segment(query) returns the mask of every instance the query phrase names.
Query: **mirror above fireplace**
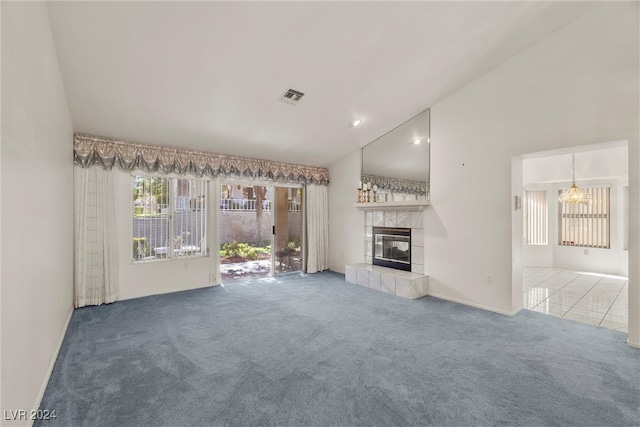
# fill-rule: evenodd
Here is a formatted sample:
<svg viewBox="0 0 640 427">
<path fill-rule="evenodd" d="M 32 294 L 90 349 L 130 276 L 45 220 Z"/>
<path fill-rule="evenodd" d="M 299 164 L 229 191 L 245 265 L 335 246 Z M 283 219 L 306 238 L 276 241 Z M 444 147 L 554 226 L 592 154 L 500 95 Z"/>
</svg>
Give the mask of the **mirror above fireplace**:
<svg viewBox="0 0 640 427">
<path fill-rule="evenodd" d="M 414 200 L 428 200 L 429 190 L 429 161 L 430 119 L 429 110 L 427 109 L 362 148 L 362 181 L 377 185 L 380 202 Z"/>
</svg>

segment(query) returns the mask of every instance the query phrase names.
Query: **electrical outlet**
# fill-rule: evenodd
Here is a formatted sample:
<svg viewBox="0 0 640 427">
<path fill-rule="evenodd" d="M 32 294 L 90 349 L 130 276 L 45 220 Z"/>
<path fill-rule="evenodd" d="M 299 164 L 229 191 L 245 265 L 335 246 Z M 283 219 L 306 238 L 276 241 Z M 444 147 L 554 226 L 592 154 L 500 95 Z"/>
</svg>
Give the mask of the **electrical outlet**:
<svg viewBox="0 0 640 427">
<path fill-rule="evenodd" d="M 493 276 L 489 274 L 485 275 L 485 284 L 493 284 Z"/>
<path fill-rule="evenodd" d="M 187 270 L 188 268 L 188 262 L 185 262 L 184 265 L 184 269 Z"/>
<path fill-rule="evenodd" d="M 589 250 L 587 249 L 584 250 L 584 255 L 589 255 Z"/>
</svg>

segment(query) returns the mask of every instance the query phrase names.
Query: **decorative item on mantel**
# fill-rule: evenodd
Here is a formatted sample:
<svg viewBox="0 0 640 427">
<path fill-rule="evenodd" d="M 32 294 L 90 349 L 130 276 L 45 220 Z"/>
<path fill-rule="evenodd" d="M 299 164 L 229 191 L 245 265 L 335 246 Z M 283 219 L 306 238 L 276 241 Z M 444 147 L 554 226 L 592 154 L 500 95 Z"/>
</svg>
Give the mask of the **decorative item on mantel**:
<svg viewBox="0 0 640 427">
<path fill-rule="evenodd" d="M 378 201 L 377 196 L 378 188 L 376 184 L 372 185 L 371 182 L 365 182 L 359 181 L 357 191 L 358 189 L 358 194 L 357 203 L 365 203 L 376 202 Z M 373 192 L 373 199 L 371 196 L 371 192 Z"/>
</svg>

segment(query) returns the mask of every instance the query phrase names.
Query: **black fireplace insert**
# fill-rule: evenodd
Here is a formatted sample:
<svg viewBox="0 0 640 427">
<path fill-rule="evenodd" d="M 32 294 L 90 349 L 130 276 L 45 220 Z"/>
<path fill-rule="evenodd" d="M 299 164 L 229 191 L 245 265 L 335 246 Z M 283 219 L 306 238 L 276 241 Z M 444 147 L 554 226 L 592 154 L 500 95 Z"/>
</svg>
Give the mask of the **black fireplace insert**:
<svg viewBox="0 0 640 427">
<path fill-rule="evenodd" d="M 372 264 L 406 271 L 411 271 L 411 230 L 407 228 L 377 227 L 373 227 L 372 253 L 373 263 Z"/>
</svg>

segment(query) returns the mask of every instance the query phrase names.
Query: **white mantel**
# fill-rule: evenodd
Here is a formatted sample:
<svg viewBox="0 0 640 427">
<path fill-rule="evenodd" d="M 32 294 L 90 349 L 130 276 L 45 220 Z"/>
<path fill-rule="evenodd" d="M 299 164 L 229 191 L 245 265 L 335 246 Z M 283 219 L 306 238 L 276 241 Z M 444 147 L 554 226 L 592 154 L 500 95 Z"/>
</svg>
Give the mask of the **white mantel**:
<svg viewBox="0 0 640 427">
<path fill-rule="evenodd" d="M 354 206 L 358 209 L 364 211 L 421 211 L 430 204 L 428 200 L 410 200 L 408 201 L 397 201 L 360 203 L 356 203 Z"/>
</svg>

